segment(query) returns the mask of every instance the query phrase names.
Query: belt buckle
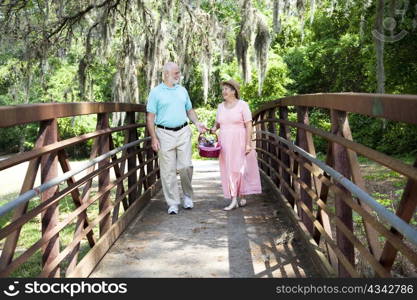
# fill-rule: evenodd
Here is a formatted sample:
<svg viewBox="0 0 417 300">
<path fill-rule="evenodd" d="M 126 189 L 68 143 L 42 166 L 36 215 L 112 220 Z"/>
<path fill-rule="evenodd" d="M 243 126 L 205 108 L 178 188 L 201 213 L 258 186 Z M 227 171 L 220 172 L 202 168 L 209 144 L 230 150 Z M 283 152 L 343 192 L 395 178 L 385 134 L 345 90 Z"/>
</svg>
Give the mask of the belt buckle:
<svg viewBox="0 0 417 300">
<path fill-rule="evenodd" d="M 186 123 L 183 124 L 175 128 L 174 130 L 177 131 L 185 127 L 186 125 Z"/>
</svg>

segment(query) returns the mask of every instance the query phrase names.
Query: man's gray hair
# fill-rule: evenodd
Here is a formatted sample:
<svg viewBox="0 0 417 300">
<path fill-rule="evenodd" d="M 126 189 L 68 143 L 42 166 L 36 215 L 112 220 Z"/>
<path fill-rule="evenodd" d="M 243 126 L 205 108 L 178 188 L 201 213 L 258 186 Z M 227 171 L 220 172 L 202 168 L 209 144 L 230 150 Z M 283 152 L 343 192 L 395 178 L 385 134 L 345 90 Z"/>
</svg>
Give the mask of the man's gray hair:
<svg viewBox="0 0 417 300">
<path fill-rule="evenodd" d="M 172 62 L 167 62 L 163 67 L 163 73 L 169 72 L 172 68 L 177 67 L 179 66 L 176 63 Z"/>
</svg>

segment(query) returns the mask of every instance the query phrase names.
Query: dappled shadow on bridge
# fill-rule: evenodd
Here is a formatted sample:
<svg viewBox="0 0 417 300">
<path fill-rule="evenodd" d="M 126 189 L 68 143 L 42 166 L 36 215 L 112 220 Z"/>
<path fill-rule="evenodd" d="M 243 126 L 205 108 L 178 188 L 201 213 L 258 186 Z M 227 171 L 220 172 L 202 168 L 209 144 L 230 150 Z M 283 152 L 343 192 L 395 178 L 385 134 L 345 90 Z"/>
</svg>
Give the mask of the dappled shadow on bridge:
<svg viewBox="0 0 417 300">
<path fill-rule="evenodd" d="M 162 192 L 158 193 L 148 206 L 130 225 L 126 231 L 116 242 L 91 275 L 91 277 L 179 277 L 183 278 L 200 277 L 219 277 L 223 278 L 236 277 L 302 277 L 319 276 L 313 269 L 311 262 L 291 225 L 290 220 L 283 214 L 283 209 L 275 199 L 269 195 L 267 190 L 262 195 L 250 196 L 246 207 L 227 212 L 221 209 L 227 204 L 222 195 L 217 161 L 196 161 L 193 183 L 195 191 L 195 207 L 191 210 L 180 210 L 179 214 L 174 216 L 167 214 Z"/>
</svg>

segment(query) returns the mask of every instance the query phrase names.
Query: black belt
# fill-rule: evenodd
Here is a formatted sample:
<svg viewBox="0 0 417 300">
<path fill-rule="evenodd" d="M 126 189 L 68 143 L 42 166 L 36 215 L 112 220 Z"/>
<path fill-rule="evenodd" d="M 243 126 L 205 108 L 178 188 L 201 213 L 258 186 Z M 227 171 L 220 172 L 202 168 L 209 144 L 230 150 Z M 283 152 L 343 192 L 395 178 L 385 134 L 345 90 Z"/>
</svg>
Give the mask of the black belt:
<svg viewBox="0 0 417 300">
<path fill-rule="evenodd" d="M 168 127 L 167 127 L 160 125 L 155 125 L 159 128 L 161 128 L 167 130 L 177 131 L 188 125 L 188 122 L 186 122 L 182 125 L 174 128 Z"/>
</svg>

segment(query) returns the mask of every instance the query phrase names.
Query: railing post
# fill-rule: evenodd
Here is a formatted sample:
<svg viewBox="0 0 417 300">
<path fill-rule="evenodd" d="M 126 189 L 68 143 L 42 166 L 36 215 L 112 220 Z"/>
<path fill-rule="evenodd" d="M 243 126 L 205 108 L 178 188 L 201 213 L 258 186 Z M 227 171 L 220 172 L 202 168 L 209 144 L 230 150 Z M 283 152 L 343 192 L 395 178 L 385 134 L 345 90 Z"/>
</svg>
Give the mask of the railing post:
<svg viewBox="0 0 417 300">
<path fill-rule="evenodd" d="M 114 172 L 117 180 L 118 179 L 124 175 L 126 163 L 126 160 L 121 160 L 120 165 L 116 163 L 113 167 Z M 124 188 L 123 181 L 120 181 L 117 185 L 115 199 L 119 199 L 121 196 L 125 194 L 125 189 Z M 115 206 L 112 213 L 112 224 L 113 224 L 117 221 L 119 217 L 119 213 L 120 203 L 119 203 L 115 205 Z M 121 201 L 123 205 L 124 211 L 126 211 L 127 210 L 129 206 L 128 201 L 128 197 L 125 195 L 122 199 Z M 110 139 L 110 150 L 113 150 L 115 147 L 113 140 L 114 139 Z M 126 132 L 124 140 L 124 144 L 126 144 L 128 139 L 127 133 Z M 117 160 L 117 155 L 115 155 L 111 157 L 112 161 L 113 162 Z M 123 151 L 122 153 L 122 157 L 125 157 L 127 155 L 127 151 Z"/>
<path fill-rule="evenodd" d="M 297 133 L 297 145 L 301 148 L 310 153 L 311 149 L 312 140 L 309 144 L 308 135 L 306 131 L 298 128 Z M 310 189 L 312 180 L 310 171 L 303 167 L 301 163 L 299 165 L 300 175 L 299 175 L 302 182 L 304 182 Z M 307 107 L 297 107 L 297 115 L 298 123 L 301 123 L 307 125 L 309 124 L 308 114 Z M 312 200 L 306 191 L 302 188 L 300 188 L 300 201 L 305 204 L 310 211 L 313 212 L 313 205 Z M 304 210 L 300 208 L 300 215 L 303 222 L 310 233 L 313 234 L 313 223 Z M 306 159 L 300 156 L 302 162 L 310 164 Z"/>
<path fill-rule="evenodd" d="M 414 214 L 416 210 L 417 204 L 417 181 L 409 178 L 403 192 L 402 198 L 395 214 L 408 223 L 409 223 Z M 397 249 L 392 246 L 387 240 L 383 249 L 380 261 L 387 271 L 391 270 L 397 254 Z M 391 228 L 391 232 L 398 236 L 398 237 L 402 239 L 402 235 L 394 228 Z M 417 157 L 413 167 L 417 168 Z"/>
<path fill-rule="evenodd" d="M 83 229 L 87 228 L 89 225 L 88 219 L 86 211 L 84 211 L 78 216 L 74 234 L 74 239 L 78 237 L 82 233 Z M 69 263 L 66 271 L 66 275 L 71 273 L 76 266 L 80 247 L 80 242 L 77 245 L 69 255 L 67 259 Z M 59 150 L 58 153 L 58 159 L 62 169 L 63 173 L 71 171 L 71 169 L 65 150 Z M 79 190 L 75 189 L 71 194 L 73 201 L 76 207 L 80 207 L 83 203 L 80 196 Z M 75 184 L 76 180 L 72 177 L 66 181 L 68 185 Z M 88 240 L 94 240 L 93 231 L 91 231 L 87 235 Z"/>
<path fill-rule="evenodd" d="M 0 271 L 4 270 L 11 261 L 14 255 L 20 233 L 22 227 L 20 226 L 19 228 L 9 235 L 6 239 L 1 253 L 0 262 Z M 27 170 L 23 184 L 20 193 L 20 195 L 24 193 L 33 188 L 40 164 L 40 157 L 35 158 L 29 162 Z M 39 148 L 43 146 L 46 134 L 46 126 L 45 122 L 40 122 L 39 133 L 35 145 L 34 149 Z M 12 222 L 19 218 L 21 216 L 27 212 L 28 203 L 26 203 L 16 208 L 13 214 Z"/>
<path fill-rule="evenodd" d="M 318 207 L 316 215 L 316 218 L 320 223 L 327 234 L 332 237 L 333 236 L 332 229 L 329 216 L 325 211 Z M 334 270 L 338 269 L 337 257 L 333 249 L 329 245 L 325 240 L 324 245 L 328 259 L 332 266 L 333 266 Z M 329 186 L 322 184 L 320 191 L 320 199 L 327 205 L 327 201 L 329 192 Z M 332 150 L 332 143 L 328 143 L 326 159 L 326 164 L 330 166 L 334 165 Z M 317 244 L 320 244 L 321 234 L 319 230 L 315 226 L 313 234 L 313 237 Z M 323 175 L 325 177 L 329 180 L 331 180 L 330 176 L 324 172 Z"/>
<path fill-rule="evenodd" d="M 278 154 L 279 150 L 278 146 L 272 145 L 274 144 L 269 143 L 268 146 L 268 152 L 274 157 L 278 158 Z M 276 123 L 274 122 L 268 122 L 268 130 L 271 134 L 275 135 L 277 134 L 276 127 Z M 279 165 L 275 160 L 269 159 L 269 163 L 272 167 L 278 174 L 279 171 Z M 273 108 L 269 110 L 268 115 L 268 119 L 276 119 L 276 108 Z M 279 186 L 280 182 L 278 177 L 271 174 L 275 174 L 272 172 L 270 172 L 270 176 L 276 177 L 272 180 Z M 275 142 L 274 138 L 270 136 L 269 139 L 271 142 Z"/>
<path fill-rule="evenodd" d="M 259 132 L 261 129 L 261 124 L 259 123 L 255 125 L 256 130 L 256 148 L 262 148 L 261 145 L 262 145 L 260 140 L 258 140 L 262 138 L 262 136 Z M 262 118 L 261 119 L 261 114 L 259 114 L 256 119 L 255 122 L 260 122 Z M 263 158 L 263 154 L 261 152 L 257 154 L 259 155 L 257 156 L 261 156 L 259 157 Z M 260 167 L 263 171 L 263 165 L 261 162 Z"/>
<path fill-rule="evenodd" d="M 355 184 L 363 190 L 366 191 L 365 182 L 361 174 L 360 167 L 358 161 L 356 152 L 355 152 L 347 148 L 348 159 L 351 172 L 352 180 Z M 378 232 L 367 222 L 363 218 L 363 222 L 367 240 L 368 242 L 369 248 L 375 258 L 379 259 L 381 255 L 381 248 L 379 244 L 378 237 Z M 343 137 L 349 140 L 353 140 L 348 120 L 347 113 L 344 119 L 344 123 L 338 125 L 342 128 Z M 368 213 L 372 213 L 372 209 L 364 203 L 358 200 L 358 204 L 362 206 Z"/>
<path fill-rule="evenodd" d="M 144 143 L 144 147 L 145 146 L 150 148 L 146 149 L 145 156 L 145 160 L 147 161 L 153 158 L 155 154 L 152 148 L 151 147 L 151 141 L 149 141 Z M 146 174 L 147 176 L 153 172 L 154 166 L 154 161 L 153 161 L 146 163 Z M 156 176 L 154 174 L 150 176 L 148 178 L 148 187 L 154 184 Z M 145 131 L 146 136 L 149 136 L 149 131 L 148 133 L 147 127 Z"/>
<path fill-rule="evenodd" d="M 280 123 L 279 130 L 279 136 L 284 139 L 290 141 L 290 132 L 288 127 L 286 124 Z M 282 150 L 280 150 L 278 156 L 285 166 L 289 169 L 291 168 L 290 158 L 289 155 Z M 293 208 L 295 200 L 289 191 L 281 183 L 280 187 L 283 194 L 290 203 Z M 284 106 L 280 106 L 279 111 L 279 117 L 281 120 L 288 121 L 288 107 Z M 291 178 L 290 174 L 281 167 L 280 168 L 280 173 L 284 181 L 291 187 Z M 281 147 L 285 149 L 289 149 L 288 146 L 283 143 L 280 143 Z"/>
<path fill-rule="evenodd" d="M 348 157 L 347 149 L 337 143 L 333 143 L 332 147 L 332 151 L 334 163 L 334 169 L 350 180 L 351 177 L 351 172 Z M 342 195 L 336 192 L 335 199 L 336 216 L 343 222 L 347 229 L 353 233 L 353 223 L 352 210 L 345 202 Z M 351 242 L 337 226 L 336 229 L 337 244 L 345 257 L 353 265 L 355 265 L 354 258 L 354 248 Z M 347 116 L 346 112 L 334 110 L 331 110 L 331 132 L 336 135 L 343 136 L 343 127 L 340 125 L 345 123 Z M 339 277 L 350 277 L 349 273 L 341 263 L 339 263 Z M 348 194 L 350 193 L 339 183 L 335 183 L 340 189 Z"/>
<path fill-rule="evenodd" d="M 142 188 L 144 193 L 147 190 L 148 186 L 145 170 L 145 166 L 143 165 L 144 161 L 144 156 L 146 160 L 146 158 L 144 154 L 145 149 L 147 143 L 143 142 L 141 147 L 142 147 L 137 155 L 138 161 L 139 161 L 139 165 L 142 165 L 139 170 L 139 180 L 138 191 L 140 196 L 142 193 Z M 147 130 L 145 128 L 144 134 L 144 138 L 146 138 L 148 133 L 147 134 Z"/>
<path fill-rule="evenodd" d="M 144 171 L 146 166 L 146 172 L 145 173 L 147 177 L 146 176 L 147 187 L 145 188 L 149 188 L 154 182 L 154 175 L 150 176 L 148 176 L 153 170 L 153 166 L 154 162 L 152 161 L 145 164 L 147 165 L 143 167 Z M 154 156 L 154 152 L 151 147 L 152 141 L 148 141 L 143 143 L 143 147 L 145 147 L 145 154 L 144 152 L 145 162 L 146 162 Z M 145 130 L 145 136 L 149 136 L 149 132 L 147 127 Z"/>
<path fill-rule="evenodd" d="M 261 147 L 264 151 L 268 152 L 269 148 L 269 146 L 267 142 L 265 141 L 266 137 L 267 136 L 263 133 L 261 135 L 262 140 L 261 143 Z M 261 115 L 261 119 L 262 121 L 260 125 L 262 132 L 266 131 L 266 126 L 265 122 L 266 116 L 266 112 L 263 112 L 259 115 Z M 269 157 L 269 156 L 264 153 L 262 153 L 261 157 L 266 163 L 270 164 Z M 269 177 L 271 174 L 269 167 L 265 165 L 264 167 L 263 165 L 263 169 Z"/>
<path fill-rule="evenodd" d="M 132 128 L 134 129 L 129 129 L 127 133 L 128 135 L 127 142 L 129 143 L 134 141 L 138 139 L 137 128 Z M 129 207 L 138 197 L 138 187 L 136 187 L 130 192 L 128 197 Z M 132 169 L 136 168 L 137 164 L 137 159 L 136 155 L 134 155 L 128 158 L 128 171 L 132 170 Z M 133 172 L 128 178 L 128 189 L 137 184 L 137 172 Z M 135 122 L 135 112 L 127 112 L 127 116 L 126 116 L 128 124 L 134 124 Z M 137 150 L 136 146 L 135 148 L 131 148 L 127 149 L 127 155 L 129 155 Z"/>
<path fill-rule="evenodd" d="M 41 184 L 45 183 L 57 177 L 58 173 L 58 158 L 56 153 L 51 153 L 41 157 Z M 54 229 L 59 222 L 59 215 L 58 202 L 48 208 L 42 214 L 42 236 L 48 235 L 50 231 Z M 59 254 L 60 249 L 59 244 L 59 233 L 50 238 L 47 244 L 42 247 L 42 262 L 43 266 L 49 265 Z M 58 127 L 56 118 L 55 119 L 45 121 L 41 126 L 45 126 L 46 128 L 44 145 L 52 144 L 58 142 Z M 41 194 L 41 202 L 45 202 L 55 194 L 58 190 L 58 186 L 54 186 Z M 49 273 L 48 277 L 60 277 L 60 269 L 57 267 Z"/>
<path fill-rule="evenodd" d="M 110 173 L 109 168 L 105 170 L 101 171 L 98 177 L 99 193 L 103 193 L 105 189 L 110 183 Z M 110 135 L 106 134 L 99 137 L 98 144 L 98 155 L 101 155 L 110 151 L 110 145 L 109 141 Z M 100 113 L 97 117 L 97 129 L 104 129 L 109 128 L 109 113 Z M 99 229 L 101 238 L 111 226 L 110 211 L 100 222 Z M 111 193 L 108 191 L 99 199 L 99 214 L 106 210 L 110 205 L 109 194 Z M 110 162 L 110 158 L 107 158 L 98 163 L 98 168 L 100 169 Z"/>
<path fill-rule="evenodd" d="M 156 157 L 155 162 L 155 168 L 158 169 L 156 173 L 156 180 L 159 180 L 160 179 L 160 175 L 159 162 L 158 157 L 157 159 Z M 153 156 L 154 157 L 156 156 L 157 157 L 157 154 L 154 151 Z"/>
</svg>

